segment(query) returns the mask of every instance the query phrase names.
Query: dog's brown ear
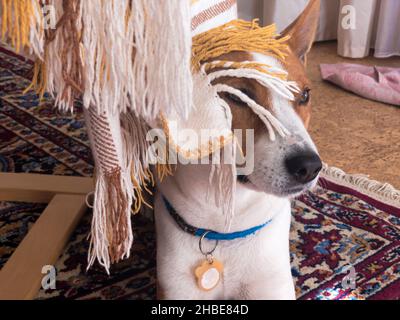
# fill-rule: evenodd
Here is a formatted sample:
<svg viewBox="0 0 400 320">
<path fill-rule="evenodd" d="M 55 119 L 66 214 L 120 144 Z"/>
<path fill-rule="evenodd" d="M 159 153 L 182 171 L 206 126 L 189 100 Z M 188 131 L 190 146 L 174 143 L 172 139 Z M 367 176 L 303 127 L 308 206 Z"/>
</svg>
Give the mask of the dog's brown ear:
<svg viewBox="0 0 400 320">
<path fill-rule="evenodd" d="M 289 44 L 292 50 L 299 58 L 306 65 L 306 58 L 307 54 L 310 50 L 315 39 L 315 37 L 318 26 L 320 14 L 320 0 L 310 0 L 306 8 L 300 16 L 290 25 L 282 32 L 282 36 L 290 36 Z"/>
</svg>

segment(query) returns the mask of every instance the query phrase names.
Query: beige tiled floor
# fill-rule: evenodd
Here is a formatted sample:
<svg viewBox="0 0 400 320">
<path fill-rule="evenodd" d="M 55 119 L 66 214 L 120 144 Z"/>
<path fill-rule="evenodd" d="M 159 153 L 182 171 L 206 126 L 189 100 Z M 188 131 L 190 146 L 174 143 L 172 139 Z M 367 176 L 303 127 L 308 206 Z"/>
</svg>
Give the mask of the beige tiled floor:
<svg viewBox="0 0 400 320">
<path fill-rule="evenodd" d="M 376 59 L 372 57 L 364 59 L 347 59 L 339 57 L 336 53 L 336 42 L 324 42 L 315 45 L 308 58 L 308 71 L 313 84 L 313 117 L 311 127 L 311 133 L 318 147 L 325 162 L 330 165 L 338 167 L 349 173 L 361 173 L 369 175 L 376 180 L 393 184 L 396 188 L 400 189 L 400 108 L 367 100 L 332 85 L 321 80 L 319 63 L 338 63 L 343 62 L 400 67 L 400 56 L 387 59 Z"/>
</svg>

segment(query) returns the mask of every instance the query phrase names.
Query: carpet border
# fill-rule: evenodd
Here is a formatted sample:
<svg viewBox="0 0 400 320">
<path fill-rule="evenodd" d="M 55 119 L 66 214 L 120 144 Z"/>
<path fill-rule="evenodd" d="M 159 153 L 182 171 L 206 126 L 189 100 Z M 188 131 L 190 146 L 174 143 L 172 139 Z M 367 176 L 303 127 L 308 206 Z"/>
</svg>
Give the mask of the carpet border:
<svg viewBox="0 0 400 320">
<path fill-rule="evenodd" d="M 369 176 L 361 174 L 348 174 L 341 169 L 324 164 L 324 166 L 321 174 L 321 178 L 340 188 L 338 191 L 355 195 L 368 202 L 378 207 L 382 207 L 386 210 L 394 211 L 400 216 L 400 190 L 397 190 L 395 187 L 388 183 L 383 183 L 369 178 Z"/>
</svg>

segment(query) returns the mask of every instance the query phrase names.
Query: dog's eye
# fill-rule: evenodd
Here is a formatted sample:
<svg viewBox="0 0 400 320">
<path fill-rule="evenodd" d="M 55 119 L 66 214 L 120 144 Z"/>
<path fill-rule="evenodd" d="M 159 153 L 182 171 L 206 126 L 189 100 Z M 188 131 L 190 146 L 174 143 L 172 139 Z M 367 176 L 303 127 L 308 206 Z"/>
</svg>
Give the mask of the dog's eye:
<svg viewBox="0 0 400 320">
<path fill-rule="evenodd" d="M 239 97 L 233 94 L 229 93 L 225 93 L 225 97 L 233 103 L 234 103 L 238 105 L 246 105 L 246 103 L 242 101 Z M 249 98 L 254 100 L 254 96 L 249 90 L 245 89 L 239 89 L 242 93 L 249 97 Z"/>
<path fill-rule="evenodd" d="M 226 93 L 225 96 L 227 99 L 236 104 L 244 104 L 244 103 L 239 97 L 235 95 L 230 93 Z"/>
<path fill-rule="evenodd" d="M 311 89 L 307 88 L 302 92 L 299 102 L 300 105 L 307 105 L 309 103 L 311 94 Z"/>
</svg>

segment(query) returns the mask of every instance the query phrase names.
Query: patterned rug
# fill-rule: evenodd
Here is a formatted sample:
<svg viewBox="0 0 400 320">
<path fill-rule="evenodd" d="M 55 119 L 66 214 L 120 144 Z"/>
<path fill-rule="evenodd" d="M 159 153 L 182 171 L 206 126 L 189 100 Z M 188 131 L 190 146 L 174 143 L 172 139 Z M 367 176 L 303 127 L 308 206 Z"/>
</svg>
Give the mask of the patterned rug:
<svg viewBox="0 0 400 320">
<path fill-rule="evenodd" d="M 389 186 L 371 182 L 365 178 L 348 176 L 336 169 L 326 169 L 325 176 L 318 187 L 295 201 L 293 207 L 293 221 L 290 240 L 293 274 L 299 299 L 323 299 L 328 300 L 359 299 L 400 299 L 400 195 Z M 93 163 L 79 105 L 75 115 L 60 115 L 52 109 L 53 102 L 47 96 L 40 104 L 36 95 L 31 93 L 23 94 L 23 90 L 29 82 L 32 66 L 30 62 L 0 47 L 0 172 L 27 172 L 63 175 L 92 176 Z M 155 244 L 153 224 L 151 220 L 138 216 L 134 218 L 136 239 L 131 258 L 113 267 L 109 277 L 98 265 L 86 273 L 86 258 L 88 247 L 87 237 L 91 217 L 89 211 L 74 233 L 56 265 L 58 272 L 57 290 L 41 291 L 37 299 L 155 299 Z M 0 267 L 2 267 L 44 209 L 42 204 L 0 202 Z"/>
</svg>

